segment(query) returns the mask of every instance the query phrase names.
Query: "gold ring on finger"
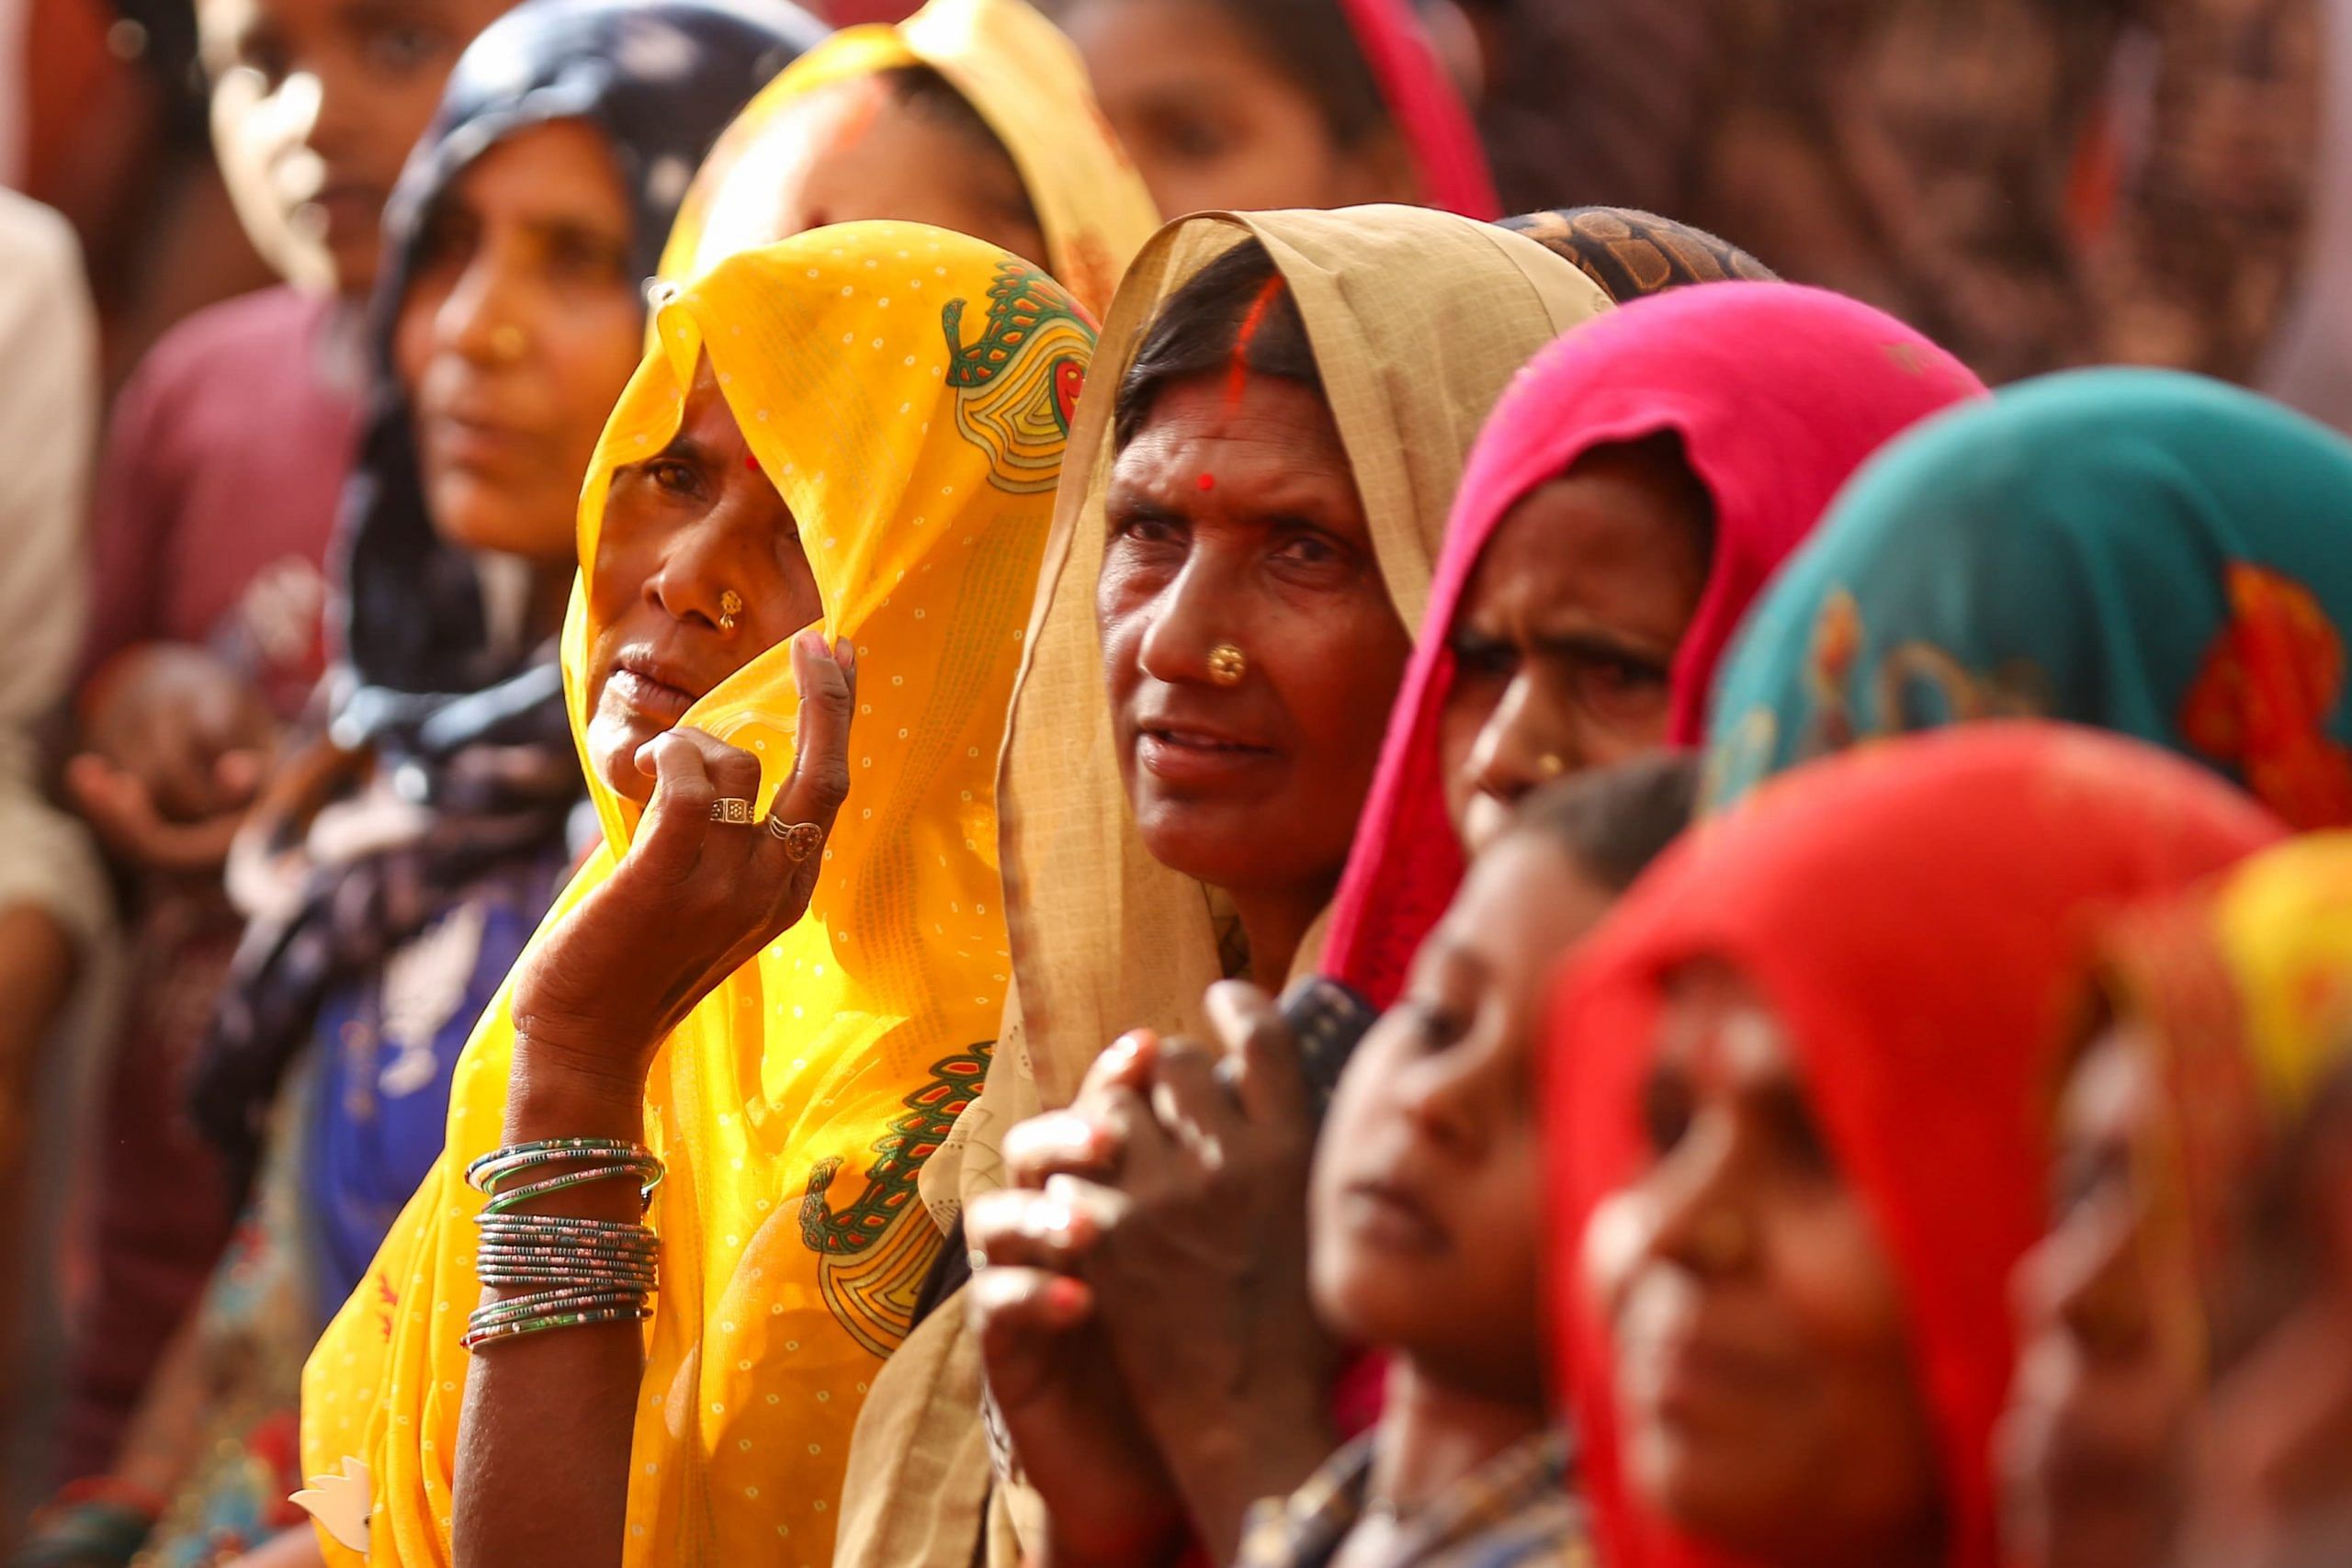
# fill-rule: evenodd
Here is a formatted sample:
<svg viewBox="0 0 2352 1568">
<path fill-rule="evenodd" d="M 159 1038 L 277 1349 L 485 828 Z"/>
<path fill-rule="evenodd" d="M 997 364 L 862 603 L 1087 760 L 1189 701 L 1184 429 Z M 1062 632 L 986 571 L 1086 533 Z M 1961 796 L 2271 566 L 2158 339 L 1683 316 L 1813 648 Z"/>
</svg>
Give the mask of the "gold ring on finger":
<svg viewBox="0 0 2352 1568">
<path fill-rule="evenodd" d="M 797 863 L 806 862 L 821 848 L 825 835 L 823 827 L 812 822 L 786 823 L 773 814 L 769 819 L 768 828 L 782 843 L 789 859 Z"/>
<path fill-rule="evenodd" d="M 718 797 L 710 803 L 709 817 L 712 822 L 739 826 L 749 825 L 755 820 L 753 801 L 740 797 Z"/>
</svg>

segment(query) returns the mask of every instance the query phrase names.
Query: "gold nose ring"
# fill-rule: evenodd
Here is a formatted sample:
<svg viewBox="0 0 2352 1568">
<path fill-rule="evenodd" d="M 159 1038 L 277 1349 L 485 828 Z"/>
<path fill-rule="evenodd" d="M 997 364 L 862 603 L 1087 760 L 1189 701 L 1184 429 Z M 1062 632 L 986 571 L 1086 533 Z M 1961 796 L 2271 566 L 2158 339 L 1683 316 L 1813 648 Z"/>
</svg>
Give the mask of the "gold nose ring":
<svg viewBox="0 0 2352 1568">
<path fill-rule="evenodd" d="M 1246 656 L 1238 647 L 1230 643 L 1222 643 L 1211 649 L 1207 659 L 1207 670 L 1212 681 L 1222 686 L 1229 687 L 1237 685 L 1243 680 L 1248 668 Z"/>
<path fill-rule="evenodd" d="M 492 329 L 489 340 L 492 354 L 501 362 L 510 364 L 520 361 L 528 344 L 523 328 L 512 323 L 503 323 Z"/>
<path fill-rule="evenodd" d="M 731 634 L 735 629 L 736 616 L 745 609 L 745 603 L 739 593 L 730 589 L 722 592 L 719 603 L 720 614 L 718 621 L 719 629 L 724 633 Z"/>
</svg>

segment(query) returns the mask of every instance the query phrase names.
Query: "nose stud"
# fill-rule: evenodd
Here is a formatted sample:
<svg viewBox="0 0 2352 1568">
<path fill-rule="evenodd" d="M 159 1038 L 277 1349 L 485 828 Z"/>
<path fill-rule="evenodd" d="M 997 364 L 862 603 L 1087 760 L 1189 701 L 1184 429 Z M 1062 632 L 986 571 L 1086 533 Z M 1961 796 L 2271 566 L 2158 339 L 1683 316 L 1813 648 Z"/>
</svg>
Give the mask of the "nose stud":
<svg viewBox="0 0 2352 1568">
<path fill-rule="evenodd" d="M 722 633 L 731 634 L 735 629 L 736 616 L 745 609 L 745 602 L 737 592 L 729 589 L 722 592 L 719 602 L 720 614 L 718 625 Z"/>
<path fill-rule="evenodd" d="M 489 338 L 489 344 L 493 356 L 501 363 L 511 364 L 517 362 L 523 357 L 527 345 L 526 335 L 521 327 L 511 322 L 501 324 L 492 330 Z"/>
<path fill-rule="evenodd" d="M 1238 685 L 1243 679 L 1248 668 L 1246 656 L 1238 647 L 1228 642 L 1220 644 L 1211 649 L 1207 659 L 1207 672 L 1215 683 L 1227 687 Z"/>
<path fill-rule="evenodd" d="M 1566 764 L 1564 758 L 1557 753 L 1546 752 L 1536 758 L 1536 770 L 1540 777 L 1547 781 L 1557 779 L 1566 772 Z"/>
</svg>

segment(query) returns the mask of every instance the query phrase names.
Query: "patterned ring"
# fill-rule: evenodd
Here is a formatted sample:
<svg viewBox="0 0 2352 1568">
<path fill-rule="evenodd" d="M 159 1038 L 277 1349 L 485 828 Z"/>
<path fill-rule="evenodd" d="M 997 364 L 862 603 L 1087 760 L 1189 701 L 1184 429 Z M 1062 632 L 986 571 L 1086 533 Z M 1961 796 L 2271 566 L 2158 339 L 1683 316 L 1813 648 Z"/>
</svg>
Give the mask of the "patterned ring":
<svg viewBox="0 0 2352 1568">
<path fill-rule="evenodd" d="M 755 820 L 754 805 L 751 800 L 739 797 L 719 797 L 711 802 L 709 815 L 712 822 L 739 826 L 749 825 Z"/>
<path fill-rule="evenodd" d="M 825 835 L 823 827 L 812 822 L 786 823 L 772 814 L 768 823 L 770 829 L 783 844 L 787 857 L 796 863 L 805 863 L 821 848 Z"/>
</svg>

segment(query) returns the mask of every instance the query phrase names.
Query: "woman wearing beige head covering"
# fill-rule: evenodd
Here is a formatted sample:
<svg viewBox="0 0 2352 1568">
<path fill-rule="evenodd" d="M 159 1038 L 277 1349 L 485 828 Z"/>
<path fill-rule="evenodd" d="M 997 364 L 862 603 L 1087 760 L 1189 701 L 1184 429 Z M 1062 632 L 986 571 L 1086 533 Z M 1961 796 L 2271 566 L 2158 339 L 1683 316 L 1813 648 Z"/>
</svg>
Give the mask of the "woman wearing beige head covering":
<svg viewBox="0 0 2352 1568">
<path fill-rule="evenodd" d="M 1608 306 L 1601 291 L 1566 262 L 1516 234 L 1429 209 L 1384 208 L 1193 217 L 1165 228 L 1138 257 L 1116 296 L 1072 436 L 1070 479 L 1059 499 L 1002 766 L 1000 820 L 1015 989 L 983 1091 L 923 1173 L 922 1194 L 943 1226 L 975 1195 L 1003 1184 L 1001 1134 L 1029 1114 L 1067 1103 L 1093 1056 L 1125 1029 L 1204 1033 L 1203 989 L 1243 972 L 1272 987 L 1313 959 L 1312 919 L 1336 881 L 1466 449 L 1506 381 L 1538 347 Z M 853 1454 L 841 1562 L 967 1562 L 988 1475 L 977 1359 L 957 1302 L 926 1320 L 877 1382 Z M 1164 313 L 1203 310 L 1202 288 L 1224 293 L 1204 333 L 1156 333 Z M 991 1510 L 991 1555 L 1005 1553 L 1017 1505 Z"/>
</svg>

